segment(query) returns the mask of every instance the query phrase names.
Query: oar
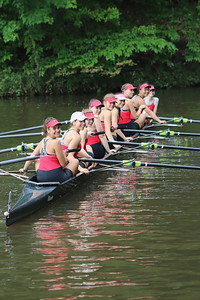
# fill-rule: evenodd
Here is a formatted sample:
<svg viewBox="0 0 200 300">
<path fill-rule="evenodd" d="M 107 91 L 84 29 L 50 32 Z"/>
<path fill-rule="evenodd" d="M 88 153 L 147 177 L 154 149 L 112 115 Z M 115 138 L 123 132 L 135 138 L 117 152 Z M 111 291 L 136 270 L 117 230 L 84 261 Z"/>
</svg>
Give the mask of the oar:
<svg viewBox="0 0 200 300">
<path fill-rule="evenodd" d="M 38 129 L 43 127 L 43 125 L 38 125 L 40 126 L 37 126 L 25 128 L 14 130 L 1 133 L 0 132 L 0 136 L 10 134 L 12 133 L 23 132 L 27 131 L 32 130 Z M 62 121 L 59 123 L 66 124 L 70 123 L 70 120 L 65 120 L 67 121 Z"/>
<path fill-rule="evenodd" d="M 78 157 L 79 161 L 95 163 L 101 163 L 103 162 L 105 164 L 120 164 L 124 166 L 131 167 L 143 167 L 141 166 L 148 167 L 156 167 L 171 168 L 190 169 L 196 170 L 200 170 L 200 166 L 194 166 L 182 165 L 170 164 L 152 163 L 138 161 L 130 160 L 119 160 L 95 159 L 79 158 Z"/>
<path fill-rule="evenodd" d="M 196 151 L 200 151 L 200 148 L 188 147 L 179 146 L 167 145 L 162 145 L 154 143 L 147 142 L 141 143 L 130 142 L 118 141 L 108 141 L 109 144 L 113 144 L 125 146 L 138 146 L 142 148 L 151 149 L 153 150 L 158 148 L 165 149 L 172 149 L 185 150 Z"/>
<path fill-rule="evenodd" d="M 184 123 L 200 123 L 200 120 L 196 120 L 182 117 L 171 117 L 173 118 L 167 117 L 158 117 L 162 120 L 166 120 L 173 121 L 176 123 L 181 123 L 179 124 Z"/>
<path fill-rule="evenodd" d="M 11 164 L 16 163 L 22 162 L 26 161 L 33 160 L 40 158 L 39 154 L 38 156 L 30 156 L 22 158 L 13 159 L 2 161 L 0 161 L 0 166 Z M 77 148 L 73 149 L 68 149 L 67 151 L 68 153 L 73 152 L 81 151 L 80 150 L 80 148 Z"/>
<path fill-rule="evenodd" d="M 200 133 L 196 133 L 182 132 L 177 132 L 168 130 L 160 131 L 145 130 L 139 129 L 138 130 L 134 129 L 122 129 L 122 131 L 126 132 L 143 133 L 152 134 L 156 134 L 158 135 L 167 137 L 172 136 L 178 135 L 179 136 L 200 136 Z"/>
<path fill-rule="evenodd" d="M 5 138 L 14 138 L 23 137 L 38 136 L 43 136 L 43 132 L 39 132 L 41 133 L 31 133 L 17 134 L 6 135 L 2 135 L 1 134 L 0 139 Z"/>
<path fill-rule="evenodd" d="M 30 156 L 28 157 L 20 158 L 7 160 L 3 161 L 0 161 L 0 166 L 11 164 L 16 163 L 22 162 L 26 161 L 33 160 L 40 158 L 40 156 Z"/>
<path fill-rule="evenodd" d="M 101 132 L 96 132 L 92 133 L 92 136 L 98 135 L 105 134 L 105 131 L 99 131 Z"/>
<path fill-rule="evenodd" d="M 0 153 L 3 153 L 17 151 L 26 151 L 35 149 L 35 147 L 39 144 L 37 143 L 32 143 L 26 144 L 28 143 L 22 143 L 21 145 L 14 147 L 3 149 L 0 150 Z"/>
</svg>

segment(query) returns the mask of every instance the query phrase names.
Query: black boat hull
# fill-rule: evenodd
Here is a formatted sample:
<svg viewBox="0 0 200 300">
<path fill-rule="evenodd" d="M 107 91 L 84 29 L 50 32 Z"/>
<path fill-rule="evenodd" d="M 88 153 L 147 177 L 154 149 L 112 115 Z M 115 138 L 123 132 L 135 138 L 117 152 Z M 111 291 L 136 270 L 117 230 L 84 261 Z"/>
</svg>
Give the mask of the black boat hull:
<svg viewBox="0 0 200 300">
<path fill-rule="evenodd" d="M 73 189 L 83 180 L 87 177 L 84 173 L 83 175 L 71 178 L 65 182 L 61 183 L 39 183 L 35 182 L 32 178 L 28 181 L 25 184 L 20 197 L 16 204 L 10 209 L 8 216 L 6 216 L 6 225 L 8 226 L 30 215 L 39 210 L 45 206 L 52 201 L 56 200 L 64 195 L 68 192 L 72 192 Z"/>
</svg>

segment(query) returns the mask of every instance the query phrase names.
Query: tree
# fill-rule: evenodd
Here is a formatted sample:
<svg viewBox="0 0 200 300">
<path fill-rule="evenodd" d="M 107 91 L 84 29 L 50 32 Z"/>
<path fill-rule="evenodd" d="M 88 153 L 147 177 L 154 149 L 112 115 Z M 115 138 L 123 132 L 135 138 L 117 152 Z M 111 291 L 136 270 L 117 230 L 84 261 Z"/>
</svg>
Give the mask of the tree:
<svg viewBox="0 0 200 300">
<path fill-rule="evenodd" d="M 199 23 L 200 1 L 190 1 L 142 0 L 138 1 L 112 0 L 80 1 L 72 0 L 35 0 L 34 2 L 26 0 L 0 0 L 1 13 L 0 22 L 1 33 L 0 42 L 1 47 L 0 54 L 1 60 L 0 91 L 2 95 L 14 94 L 45 93 L 53 93 L 57 92 L 64 93 L 77 91 L 81 87 L 83 91 L 94 90 L 101 88 L 114 87 L 122 81 L 132 81 L 136 84 L 143 80 L 150 80 L 160 86 L 175 85 L 181 82 L 185 85 L 199 84 L 199 77 L 198 70 L 200 59 Z"/>
</svg>

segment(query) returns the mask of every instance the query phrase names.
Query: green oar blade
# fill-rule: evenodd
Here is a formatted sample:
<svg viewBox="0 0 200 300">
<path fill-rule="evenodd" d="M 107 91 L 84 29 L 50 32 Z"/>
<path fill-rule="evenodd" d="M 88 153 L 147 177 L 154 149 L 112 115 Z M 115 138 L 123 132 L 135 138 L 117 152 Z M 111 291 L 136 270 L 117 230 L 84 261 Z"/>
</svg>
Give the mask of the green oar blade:
<svg viewBox="0 0 200 300">
<path fill-rule="evenodd" d="M 18 146 L 5 149 L 2 149 L 1 148 L 0 153 L 4 153 L 16 151 L 20 151 L 22 152 L 30 150 L 34 150 L 34 148 L 39 144 L 37 143 L 28 143 L 30 144 L 23 143 L 23 144 Z"/>
</svg>

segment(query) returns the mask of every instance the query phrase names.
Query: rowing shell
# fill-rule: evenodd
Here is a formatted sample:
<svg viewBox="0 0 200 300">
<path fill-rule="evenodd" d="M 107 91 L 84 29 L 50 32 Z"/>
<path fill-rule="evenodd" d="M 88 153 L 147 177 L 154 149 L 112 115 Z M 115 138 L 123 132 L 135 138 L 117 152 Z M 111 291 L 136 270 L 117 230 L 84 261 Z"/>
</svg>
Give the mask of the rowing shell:
<svg viewBox="0 0 200 300">
<path fill-rule="evenodd" d="M 44 206 L 50 202 L 63 196 L 74 189 L 79 183 L 80 185 L 80 180 L 86 178 L 86 176 L 78 176 L 82 174 L 80 173 L 75 177 L 73 177 L 63 183 L 55 182 L 40 183 L 36 182 L 36 174 L 30 180 L 26 181 L 20 197 L 17 202 L 8 213 L 6 217 L 6 225 L 8 226 L 30 215 L 44 207 Z"/>
<path fill-rule="evenodd" d="M 6 216 L 6 225 L 8 226 L 34 213 L 39 210 L 45 206 L 50 202 L 58 199 L 75 189 L 75 187 L 85 181 L 89 177 L 82 174 L 84 173 L 79 173 L 75 176 L 62 183 L 56 182 L 42 182 L 38 183 L 37 180 L 36 175 L 32 176 L 30 180 L 26 180 L 20 197 L 14 206 L 3 214 Z M 134 135 L 134 139 L 140 134 L 138 133 Z M 105 161 L 109 156 L 108 154 L 105 158 Z M 118 148 L 121 149 L 122 147 Z"/>
</svg>

